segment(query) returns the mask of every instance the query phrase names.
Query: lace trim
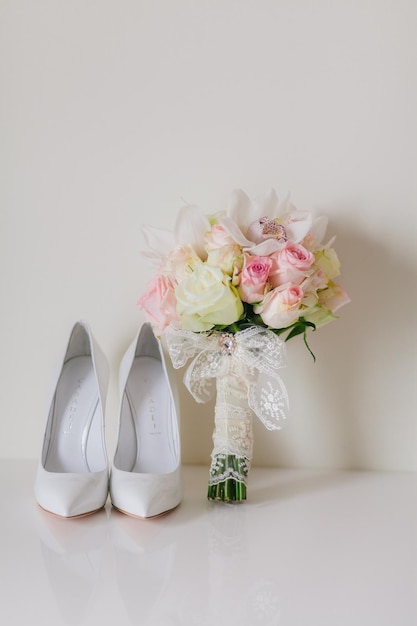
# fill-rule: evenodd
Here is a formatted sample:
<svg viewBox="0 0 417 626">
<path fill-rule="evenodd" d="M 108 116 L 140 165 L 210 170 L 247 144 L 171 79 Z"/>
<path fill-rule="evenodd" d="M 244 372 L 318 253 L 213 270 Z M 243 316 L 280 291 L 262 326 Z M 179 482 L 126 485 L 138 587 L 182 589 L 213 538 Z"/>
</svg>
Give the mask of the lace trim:
<svg viewBox="0 0 417 626">
<path fill-rule="evenodd" d="M 250 468 L 251 459 L 244 457 L 232 456 L 228 454 L 219 454 L 215 455 L 212 455 L 212 461 L 209 474 L 209 486 L 216 485 L 230 479 L 247 484 L 247 478 Z"/>
<path fill-rule="evenodd" d="M 252 456 L 253 444 L 253 435 L 251 413 L 248 419 L 238 419 L 225 416 L 219 419 L 216 406 L 215 427 L 213 437 L 213 454 L 232 454 L 238 456 L 250 458 Z M 228 410 L 226 406 L 221 407 L 224 411 Z M 232 409 L 231 413 L 235 412 Z"/>
</svg>

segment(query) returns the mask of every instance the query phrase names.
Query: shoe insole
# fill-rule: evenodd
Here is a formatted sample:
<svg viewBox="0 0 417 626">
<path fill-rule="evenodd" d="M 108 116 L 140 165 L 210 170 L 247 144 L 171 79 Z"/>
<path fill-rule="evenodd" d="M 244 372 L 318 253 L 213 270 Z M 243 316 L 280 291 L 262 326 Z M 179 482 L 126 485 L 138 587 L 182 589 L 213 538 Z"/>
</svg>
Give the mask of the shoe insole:
<svg viewBox="0 0 417 626">
<path fill-rule="evenodd" d="M 91 471 L 88 459 L 88 442 L 91 429 L 96 429 L 100 427 L 100 411 L 98 391 L 96 378 L 91 357 L 87 356 L 81 356 L 72 359 L 64 364 L 57 386 L 53 411 L 51 436 L 44 469 L 54 472 L 70 472 L 81 473 Z"/>
<path fill-rule="evenodd" d="M 153 357 L 143 356 L 134 359 L 127 383 L 125 392 L 127 397 L 132 420 L 135 429 L 137 450 L 135 463 L 131 471 L 141 473 L 152 473 L 156 474 L 169 473 L 177 467 L 177 461 L 173 437 L 177 435 L 173 431 L 173 407 L 168 385 L 161 361 Z"/>
</svg>

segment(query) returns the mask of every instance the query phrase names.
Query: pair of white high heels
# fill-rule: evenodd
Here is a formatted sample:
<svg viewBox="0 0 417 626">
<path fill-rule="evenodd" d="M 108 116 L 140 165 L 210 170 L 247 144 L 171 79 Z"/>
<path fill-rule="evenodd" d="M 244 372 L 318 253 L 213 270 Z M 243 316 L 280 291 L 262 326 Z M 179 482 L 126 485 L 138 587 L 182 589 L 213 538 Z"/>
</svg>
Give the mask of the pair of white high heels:
<svg viewBox="0 0 417 626">
<path fill-rule="evenodd" d="M 166 367 L 162 346 L 148 323 L 144 324 L 125 354 L 120 367 L 120 403 L 117 446 L 109 475 L 104 433 L 104 409 L 109 377 L 108 364 L 87 323 L 79 321 L 73 327 L 53 395 L 46 425 L 42 452 L 35 481 L 35 499 L 42 508 L 58 516 L 66 518 L 84 516 L 102 508 L 105 504 L 109 493 L 114 507 L 127 514 L 142 518 L 157 516 L 178 506 L 182 498 L 182 485 L 178 407 L 175 388 Z"/>
</svg>

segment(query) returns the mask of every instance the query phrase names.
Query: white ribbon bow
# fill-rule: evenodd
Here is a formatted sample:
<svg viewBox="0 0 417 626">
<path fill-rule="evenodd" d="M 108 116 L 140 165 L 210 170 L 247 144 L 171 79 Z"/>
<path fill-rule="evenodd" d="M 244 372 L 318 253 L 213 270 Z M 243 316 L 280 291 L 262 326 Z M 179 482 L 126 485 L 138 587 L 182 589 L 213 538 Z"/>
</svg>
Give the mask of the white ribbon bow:
<svg viewBox="0 0 417 626">
<path fill-rule="evenodd" d="M 167 346 L 173 365 L 177 369 L 185 365 L 189 358 L 193 359 L 186 371 L 184 378 L 185 385 L 197 402 L 204 403 L 212 398 L 216 389 L 216 379 L 226 375 L 229 371 L 232 359 L 234 371 L 239 373 L 247 388 L 248 405 L 269 430 L 280 429 L 288 414 L 288 395 L 284 383 L 276 371 L 286 365 L 286 345 L 274 332 L 259 326 L 254 326 L 234 334 L 215 331 L 202 334 L 170 327 L 165 332 Z"/>
</svg>

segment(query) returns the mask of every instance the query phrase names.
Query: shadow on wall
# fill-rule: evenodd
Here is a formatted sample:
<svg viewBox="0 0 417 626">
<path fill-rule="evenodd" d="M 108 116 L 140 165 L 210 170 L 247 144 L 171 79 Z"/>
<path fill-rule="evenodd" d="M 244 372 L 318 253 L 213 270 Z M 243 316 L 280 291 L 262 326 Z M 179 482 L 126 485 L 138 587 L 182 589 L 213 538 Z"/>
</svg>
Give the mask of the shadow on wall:
<svg viewBox="0 0 417 626">
<path fill-rule="evenodd" d="M 407 260 L 396 255 L 394 249 L 355 230 L 351 224 L 340 220 L 333 225 L 337 236 L 335 246 L 343 267 L 340 281 L 351 297 L 352 302 L 340 310 L 340 319 L 310 334 L 310 344 L 318 360 L 313 364 L 299 339 L 288 343 L 288 368 L 282 372 L 290 395 L 291 411 L 290 420 L 284 429 L 277 433 L 264 433 L 260 424 L 255 424 L 255 463 L 259 465 L 275 465 L 287 467 L 332 467 L 354 469 L 397 470 L 413 471 L 417 469 L 417 406 L 416 381 L 417 339 L 415 313 L 417 305 L 416 271 Z"/>
<path fill-rule="evenodd" d="M 343 311 L 344 319 L 339 358 L 344 360 L 341 402 L 341 415 L 350 435 L 350 465 L 355 468 L 413 470 L 417 469 L 417 456 L 415 452 L 417 441 L 417 396 L 416 389 L 417 357 L 417 327 L 416 323 L 417 295 L 416 283 L 417 273 L 415 252 L 407 258 L 398 254 L 395 246 L 369 238 L 352 228 L 351 224 L 339 222 L 337 226 L 337 248 L 343 261 L 342 267 L 345 284 L 353 302 Z"/>
</svg>

